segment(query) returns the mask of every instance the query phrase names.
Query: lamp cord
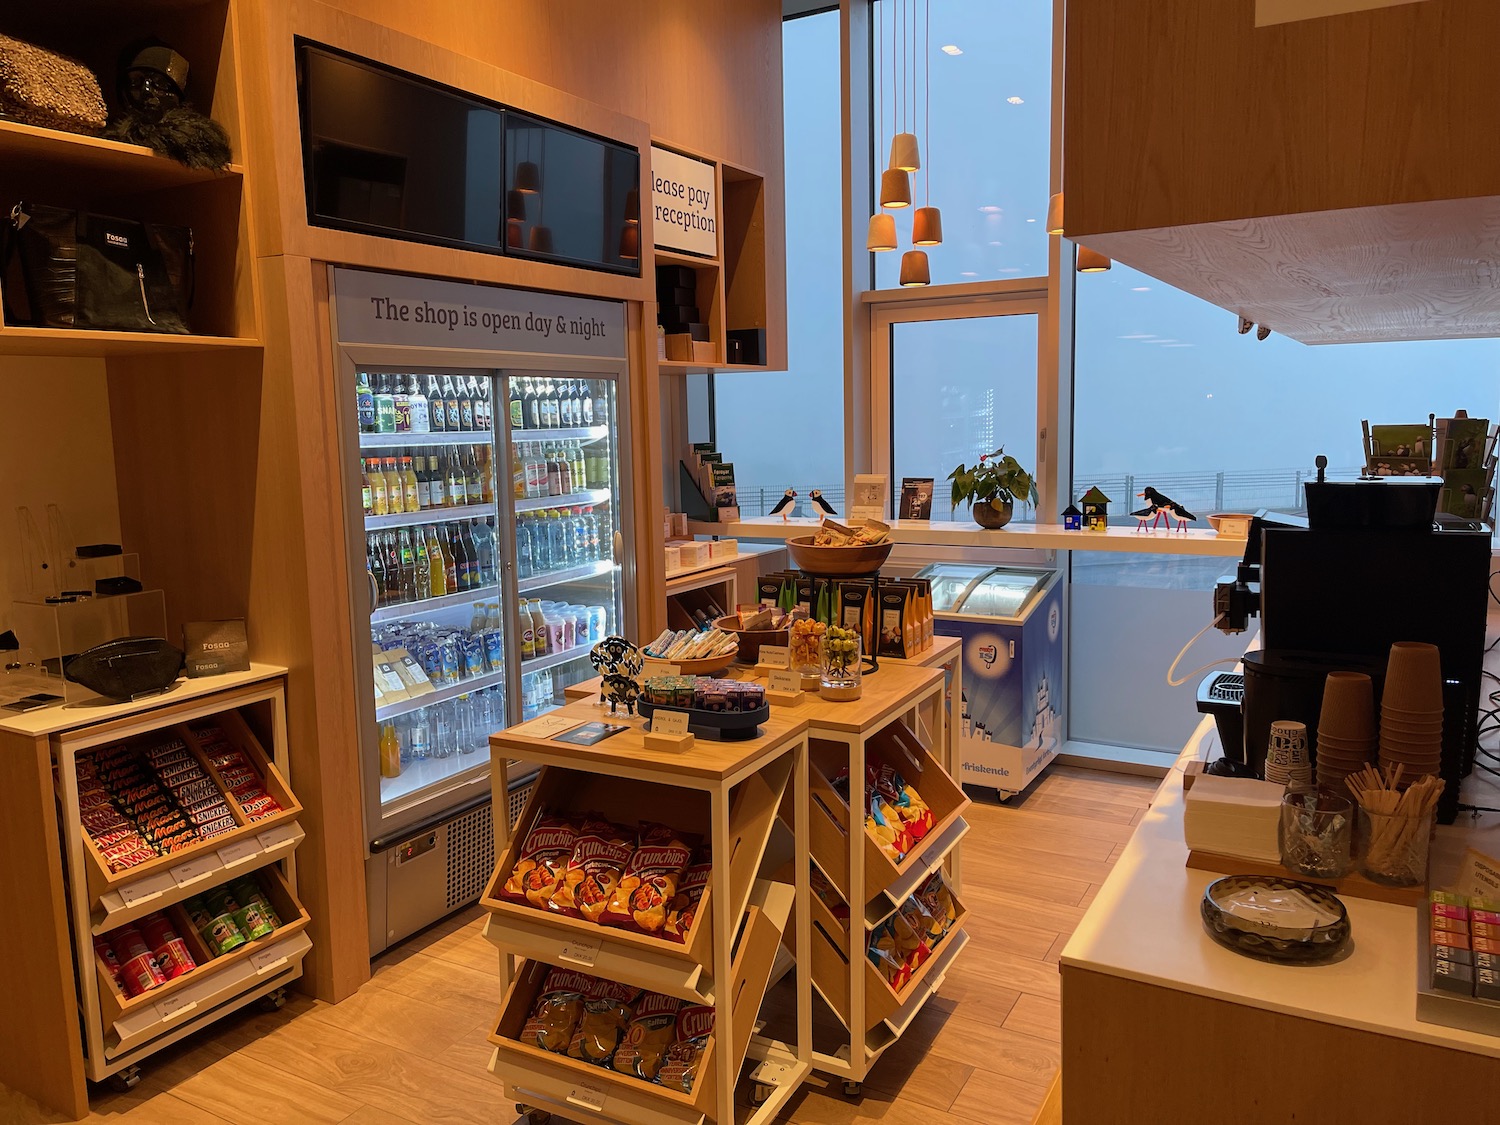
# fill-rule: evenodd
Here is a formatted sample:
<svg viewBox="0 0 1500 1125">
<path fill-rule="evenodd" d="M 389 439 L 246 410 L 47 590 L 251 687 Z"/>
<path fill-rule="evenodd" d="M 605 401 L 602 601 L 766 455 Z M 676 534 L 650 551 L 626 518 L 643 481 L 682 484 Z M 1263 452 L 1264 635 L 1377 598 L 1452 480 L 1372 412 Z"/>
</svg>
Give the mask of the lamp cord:
<svg viewBox="0 0 1500 1125">
<path fill-rule="evenodd" d="M 925 88 L 924 107 L 925 111 L 924 140 L 928 152 L 927 163 L 923 178 L 924 182 L 924 195 L 928 208 L 932 204 L 930 191 L 932 171 L 933 145 L 930 121 L 930 71 L 931 65 L 930 42 L 930 14 L 931 0 L 926 0 L 924 12 L 925 20 L 925 37 L 923 57 Z"/>
</svg>

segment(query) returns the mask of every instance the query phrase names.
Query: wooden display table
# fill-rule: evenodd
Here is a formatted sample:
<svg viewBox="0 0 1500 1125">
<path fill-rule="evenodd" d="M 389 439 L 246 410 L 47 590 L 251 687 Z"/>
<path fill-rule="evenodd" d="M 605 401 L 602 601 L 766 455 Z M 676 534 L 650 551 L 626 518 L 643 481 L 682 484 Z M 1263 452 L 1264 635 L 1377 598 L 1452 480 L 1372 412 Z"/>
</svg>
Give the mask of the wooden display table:
<svg viewBox="0 0 1500 1125">
<path fill-rule="evenodd" d="M 304 838 L 299 805 L 288 784 L 283 668 L 254 664 L 252 671 L 178 682 L 168 693 L 128 705 L 94 701 L 0 718 L 0 894 L 9 905 L 7 954 L 0 961 L 0 992 L 24 1019 L 0 1019 L 0 1081 L 75 1119 L 88 1114 L 86 1079 L 133 1083 L 140 1063 L 150 1054 L 251 1001 L 273 994 L 298 977 L 311 944 L 304 931 L 310 918 L 297 900 L 290 862 L 278 870 Z M 103 746 L 151 737 L 181 739 L 222 793 L 225 787 L 189 725 L 208 721 L 220 727 L 231 743 L 245 751 L 282 811 L 252 823 L 231 797 L 226 801 L 238 825 L 221 835 L 114 873 L 81 823 L 75 762 Z M 96 959 L 93 939 L 158 910 L 175 914 L 182 901 L 255 871 L 283 924 L 273 932 L 224 955 L 211 956 L 194 933 L 180 933 L 199 965 L 183 975 L 133 998 L 125 995 Z M 174 922 L 179 931 L 191 928 L 181 915 Z"/>
<path fill-rule="evenodd" d="M 1205 718 L 1062 953 L 1063 1115 L 1068 1125 L 1199 1120 L 1238 1125 L 1309 1120 L 1395 1122 L 1437 1121 L 1442 1090 L 1489 1090 L 1500 1080 L 1500 1038 L 1416 1020 L 1417 918 L 1411 906 L 1346 897 L 1353 947 L 1346 958 L 1321 966 L 1282 966 L 1249 959 L 1216 945 L 1205 933 L 1198 913 L 1203 890 L 1218 874 L 1186 867 L 1181 770 L 1212 741 L 1213 720 Z M 1456 825 L 1439 829 L 1435 853 L 1460 841 L 1497 855 L 1494 827 L 1487 841 Z"/>
<path fill-rule="evenodd" d="M 685 1125 L 735 1121 L 735 1096 L 744 1059 L 756 1061 L 750 1081 L 758 1107 L 750 1120 L 767 1123 L 777 1115 L 811 1070 L 811 990 L 805 977 L 799 980 L 795 1042 L 762 1040 L 752 1034 L 780 943 L 794 926 L 798 941 L 808 943 L 809 829 L 806 723 L 774 713 L 754 739 L 727 743 L 699 739 L 686 751 L 653 750 L 646 745 L 643 719 L 576 701 L 536 720 L 490 736 L 496 800 L 505 799 L 507 761 L 513 757 L 543 765 L 536 787 L 513 837 L 503 819 L 495 820 L 497 868 L 481 902 L 490 913 L 484 934 L 501 949 L 505 996 L 495 1031 L 490 1069 L 519 1104 L 576 1118 L 580 1111 L 625 1125 Z M 650 819 L 699 836 L 712 848 L 714 871 L 683 944 L 536 909 L 498 897 L 529 827 L 543 810 L 582 813 L 596 811 L 627 826 Z M 677 1092 L 520 1043 L 515 1037 L 531 1008 L 547 964 L 569 968 L 716 1008 L 715 1031 L 692 1091 Z M 623 723 L 631 728 L 591 747 L 576 746 L 549 737 L 571 726 L 600 721 Z M 764 876 L 791 863 L 795 876 L 790 884 Z M 790 808 L 789 827 L 779 827 L 778 814 Z"/>
</svg>

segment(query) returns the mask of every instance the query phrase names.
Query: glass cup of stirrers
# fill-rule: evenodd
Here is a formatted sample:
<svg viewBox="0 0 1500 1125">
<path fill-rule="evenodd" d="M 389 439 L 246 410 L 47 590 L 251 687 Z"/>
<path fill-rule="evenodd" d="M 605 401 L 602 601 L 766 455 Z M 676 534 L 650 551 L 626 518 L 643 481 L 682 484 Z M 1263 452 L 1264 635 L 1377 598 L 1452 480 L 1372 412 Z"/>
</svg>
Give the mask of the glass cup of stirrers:
<svg viewBox="0 0 1500 1125">
<path fill-rule="evenodd" d="M 1434 828 L 1436 803 L 1444 787 L 1443 779 L 1434 775 L 1426 775 L 1402 788 L 1402 766 L 1387 767 L 1384 771 L 1368 766 L 1347 778 L 1347 785 L 1360 807 L 1361 844 L 1357 864 L 1359 872 L 1372 881 L 1393 886 L 1421 885 L 1426 879 L 1429 847 Z"/>
</svg>

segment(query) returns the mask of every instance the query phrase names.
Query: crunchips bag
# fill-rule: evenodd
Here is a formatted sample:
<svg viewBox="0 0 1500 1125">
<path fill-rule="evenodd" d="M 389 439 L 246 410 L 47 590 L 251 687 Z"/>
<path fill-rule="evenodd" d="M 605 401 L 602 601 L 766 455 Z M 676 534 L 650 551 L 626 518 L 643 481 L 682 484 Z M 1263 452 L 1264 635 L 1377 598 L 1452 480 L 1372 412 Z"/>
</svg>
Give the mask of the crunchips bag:
<svg viewBox="0 0 1500 1125">
<path fill-rule="evenodd" d="M 680 943 L 686 942 L 688 932 L 692 928 L 701 898 L 708 885 L 712 872 L 712 861 L 709 846 L 701 844 L 678 883 L 677 892 L 668 909 L 664 930 L 664 935 Z"/>
<path fill-rule="evenodd" d="M 950 889 L 940 869 L 935 872 L 915 893 L 915 897 L 925 909 L 930 920 L 929 943 L 935 946 L 954 924 L 957 916 L 955 903 Z"/>
<path fill-rule="evenodd" d="M 571 856 L 548 905 L 552 910 L 598 922 L 635 847 L 630 831 L 595 814 L 585 819 L 579 831 Z"/>
<path fill-rule="evenodd" d="M 888 804 L 878 791 L 870 790 L 868 796 L 868 810 L 866 818 L 866 828 L 874 837 L 882 852 L 895 863 L 900 863 L 910 850 L 912 844 L 909 832 L 895 808 Z"/>
<path fill-rule="evenodd" d="M 578 833 L 577 823 L 571 818 L 563 815 L 549 815 L 544 812 L 535 821 L 523 844 L 515 867 L 501 890 L 501 897 L 512 901 L 527 902 L 544 909 L 550 901 L 566 864 L 573 851 Z"/>
<path fill-rule="evenodd" d="M 935 821 L 931 810 L 915 789 L 907 784 L 900 773 L 888 765 L 881 765 L 875 774 L 875 788 L 895 810 L 905 825 L 913 842 L 923 839 Z"/>
<path fill-rule="evenodd" d="M 665 924 L 668 905 L 676 895 L 678 883 L 691 858 L 698 840 L 697 836 L 684 836 L 664 824 L 642 823 L 638 845 L 600 921 L 607 925 L 636 929 L 649 934 L 660 934 Z"/>
<path fill-rule="evenodd" d="M 712 1006 L 698 1005 L 686 1005 L 678 1012 L 674 1041 L 668 1049 L 660 1067 L 657 1080 L 663 1086 L 686 1093 L 692 1092 L 701 1059 L 714 1029 L 715 1010 Z"/>
<path fill-rule="evenodd" d="M 655 1081 L 667 1051 L 674 1040 L 674 1031 L 681 1002 L 677 998 L 654 993 L 645 993 L 638 1002 L 624 1038 L 615 1052 L 612 1063 L 614 1070 L 647 1081 Z"/>
<path fill-rule="evenodd" d="M 633 1005 L 641 990 L 630 986 L 595 978 L 583 999 L 581 1015 L 567 1047 L 569 1057 L 603 1066 L 610 1063 L 629 1022 Z"/>
<path fill-rule="evenodd" d="M 582 1013 L 585 996 L 596 983 L 593 977 L 576 971 L 552 968 L 545 980 L 537 1001 L 520 1034 L 520 1041 L 551 1052 L 562 1053 L 568 1048 Z"/>
</svg>

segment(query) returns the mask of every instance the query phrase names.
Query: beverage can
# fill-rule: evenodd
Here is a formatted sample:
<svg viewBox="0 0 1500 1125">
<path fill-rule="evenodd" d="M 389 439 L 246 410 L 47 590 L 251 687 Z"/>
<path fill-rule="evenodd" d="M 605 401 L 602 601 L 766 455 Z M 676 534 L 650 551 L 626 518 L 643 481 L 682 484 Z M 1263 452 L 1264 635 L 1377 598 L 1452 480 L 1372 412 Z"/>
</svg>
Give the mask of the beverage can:
<svg viewBox="0 0 1500 1125">
<path fill-rule="evenodd" d="M 93 939 L 94 948 L 97 956 L 117 985 L 123 989 L 122 967 L 107 938 L 102 935 L 96 935 Z"/>
<path fill-rule="evenodd" d="M 249 941 L 269 935 L 275 928 L 258 902 L 250 902 L 233 915 L 236 925 Z"/>
<path fill-rule="evenodd" d="M 159 968 L 153 955 L 148 951 L 126 961 L 122 967 L 121 979 L 127 996 L 133 997 L 161 986 L 168 979 Z"/>
<path fill-rule="evenodd" d="M 240 905 L 234 896 L 230 888 L 226 885 L 213 889 L 205 894 L 205 906 L 208 912 L 215 917 L 225 914 L 231 914 L 238 909 Z"/>
<path fill-rule="evenodd" d="M 282 923 L 274 908 L 268 899 L 251 877 L 246 876 L 234 884 L 234 890 L 242 902 L 248 903 L 254 903 L 259 907 L 261 912 L 274 927 L 280 927 Z"/>
</svg>

